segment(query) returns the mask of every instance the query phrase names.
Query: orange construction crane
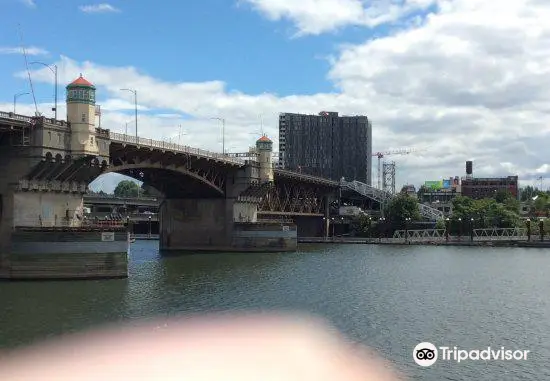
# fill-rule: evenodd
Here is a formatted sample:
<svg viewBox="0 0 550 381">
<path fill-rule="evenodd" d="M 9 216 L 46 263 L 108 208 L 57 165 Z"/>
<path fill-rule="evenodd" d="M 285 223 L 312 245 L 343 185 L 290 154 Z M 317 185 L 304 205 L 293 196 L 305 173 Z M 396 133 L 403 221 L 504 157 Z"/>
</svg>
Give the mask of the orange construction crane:
<svg viewBox="0 0 550 381">
<path fill-rule="evenodd" d="M 428 149 L 426 148 L 419 149 L 415 148 L 401 148 L 403 149 L 399 149 L 377 152 L 372 154 L 373 157 L 377 157 L 378 159 L 377 178 L 378 176 L 378 189 L 381 189 L 381 158 L 382 160 L 385 156 L 394 155 L 405 155 L 409 154 L 413 152 L 417 152 L 422 151 Z"/>
</svg>

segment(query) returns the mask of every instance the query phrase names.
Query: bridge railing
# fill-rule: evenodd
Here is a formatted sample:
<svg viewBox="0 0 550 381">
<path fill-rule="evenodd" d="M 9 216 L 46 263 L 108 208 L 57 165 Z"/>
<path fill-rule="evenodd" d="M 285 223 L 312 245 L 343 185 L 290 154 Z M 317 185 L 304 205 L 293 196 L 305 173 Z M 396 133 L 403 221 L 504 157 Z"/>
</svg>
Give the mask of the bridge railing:
<svg viewBox="0 0 550 381">
<path fill-rule="evenodd" d="M 302 173 L 274 167 L 274 173 L 285 174 L 289 176 L 298 176 L 303 179 L 306 179 L 317 182 L 321 182 L 331 184 L 338 185 L 338 182 L 328 179 L 321 177 Z"/>
<path fill-rule="evenodd" d="M 89 213 L 85 213 L 84 216 L 86 220 L 93 220 L 97 219 L 102 220 L 125 220 L 128 216 L 132 219 L 148 219 L 150 216 L 152 220 L 158 220 L 159 214 L 157 213 L 123 213 L 101 212 L 93 212 Z"/>
<path fill-rule="evenodd" d="M 158 198 L 156 197 L 140 196 L 142 197 L 119 197 L 112 194 L 92 194 L 88 193 L 84 195 L 84 200 L 88 200 L 96 198 L 101 199 L 107 199 L 115 201 L 127 201 L 131 202 L 150 201 L 158 201 Z"/>
<path fill-rule="evenodd" d="M 120 133 L 110 132 L 109 136 L 112 141 L 138 145 L 150 148 L 154 148 L 168 150 L 176 152 L 180 152 L 208 158 L 220 160 L 236 164 L 242 165 L 246 162 L 244 160 L 226 155 L 227 154 L 218 153 L 201 149 L 177 144 L 163 141 L 137 137 Z"/>
<path fill-rule="evenodd" d="M 9 112 L 4 112 L 0 111 L 0 118 L 12 119 L 27 122 L 31 122 L 32 118 L 24 115 L 21 115 Z"/>
<path fill-rule="evenodd" d="M 355 180 L 353 181 L 349 181 L 341 180 L 340 183 L 341 187 L 346 187 L 364 196 L 371 197 L 376 201 L 380 202 L 391 199 L 393 197 L 392 194 L 366 184 Z"/>
<path fill-rule="evenodd" d="M 436 220 L 443 219 L 445 216 L 443 212 L 439 210 L 424 204 L 419 203 L 419 206 L 420 212 L 423 216 L 433 220 Z"/>
<path fill-rule="evenodd" d="M 44 218 L 38 217 L 36 218 L 30 218 L 15 220 L 14 227 L 15 231 L 20 228 L 33 228 L 37 229 L 44 228 L 75 228 L 82 227 L 105 228 L 122 228 L 126 222 L 122 220 L 106 220 L 84 219 L 80 220 L 76 219 L 56 218 Z"/>
</svg>

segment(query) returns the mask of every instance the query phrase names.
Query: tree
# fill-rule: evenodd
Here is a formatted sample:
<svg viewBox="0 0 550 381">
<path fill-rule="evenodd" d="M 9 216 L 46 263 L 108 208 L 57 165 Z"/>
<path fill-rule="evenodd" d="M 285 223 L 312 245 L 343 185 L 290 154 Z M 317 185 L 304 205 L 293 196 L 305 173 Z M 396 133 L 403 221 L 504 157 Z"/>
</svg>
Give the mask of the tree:
<svg viewBox="0 0 550 381">
<path fill-rule="evenodd" d="M 511 192 L 507 190 L 501 189 L 502 190 L 498 190 L 495 195 L 495 200 L 499 203 L 504 203 L 506 199 L 511 198 L 513 198 L 513 196 Z"/>
<path fill-rule="evenodd" d="M 499 203 L 494 199 L 488 199 L 474 200 L 468 197 L 460 196 L 452 200 L 453 209 L 452 218 L 452 224 L 455 228 L 450 230 L 457 231 L 462 223 L 464 228 L 473 217 L 473 228 L 484 228 L 495 227 L 504 228 L 521 227 L 521 221 L 517 201 L 512 198 L 506 199 L 504 203 Z"/>
<path fill-rule="evenodd" d="M 371 217 L 365 214 L 360 214 L 352 217 L 350 225 L 351 230 L 358 236 L 362 237 L 370 235 L 370 231 L 372 230 L 372 224 Z"/>
<path fill-rule="evenodd" d="M 138 197 L 140 193 L 141 194 L 139 185 L 133 181 L 129 180 L 124 180 L 120 182 L 119 182 L 114 191 L 114 195 L 117 197 Z"/>
<path fill-rule="evenodd" d="M 392 198 L 386 208 L 386 214 L 390 221 L 403 221 L 407 218 L 410 218 L 413 222 L 421 219 L 419 208 L 419 204 L 417 199 L 407 194 L 399 194 Z"/>
<path fill-rule="evenodd" d="M 527 201 L 539 193 L 538 189 L 532 186 L 527 186 L 525 187 L 520 189 L 520 197 L 521 201 Z"/>
</svg>

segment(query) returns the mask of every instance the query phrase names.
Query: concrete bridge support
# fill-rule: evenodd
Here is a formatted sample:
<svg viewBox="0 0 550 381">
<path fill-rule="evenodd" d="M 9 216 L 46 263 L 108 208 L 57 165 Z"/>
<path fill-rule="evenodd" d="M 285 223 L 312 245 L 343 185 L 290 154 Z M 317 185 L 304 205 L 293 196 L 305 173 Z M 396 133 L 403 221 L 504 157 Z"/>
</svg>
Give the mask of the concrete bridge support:
<svg viewBox="0 0 550 381">
<path fill-rule="evenodd" d="M 224 250 L 230 246 L 233 221 L 233 215 L 229 201 L 225 199 L 169 199 L 163 201 L 159 209 L 160 227 L 160 250 L 180 250 L 197 249 Z"/>
<path fill-rule="evenodd" d="M 159 209 L 160 232 L 160 251 L 295 251 L 297 246 L 296 231 L 295 226 L 284 226 L 279 223 L 263 223 L 257 221 L 257 213 L 260 200 L 244 202 L 238 198 L 242 193 L 254 184 L 259 182 L 258 166 L 251 163 L 227 176 L 225 196 L 218 198 L 203 199 L 199 198 L 179 199 L 165 199 Z"/>
</svg>

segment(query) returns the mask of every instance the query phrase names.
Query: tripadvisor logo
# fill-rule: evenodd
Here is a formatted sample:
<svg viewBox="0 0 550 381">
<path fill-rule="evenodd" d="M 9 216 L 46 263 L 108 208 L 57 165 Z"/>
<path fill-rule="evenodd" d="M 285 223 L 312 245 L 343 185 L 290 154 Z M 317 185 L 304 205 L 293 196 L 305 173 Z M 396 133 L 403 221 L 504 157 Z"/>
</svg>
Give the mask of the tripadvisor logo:
<svg viewBox="0 0 550 381">
<path fill-rule="evenodd" d="M 428 342 L 422 342 L 415 347 L 413 351 L 413 358 L 417 365 L 428 367 L 432 365 L 439 359 L 446 361 L 455 361 L 458 363 L 469 360 L 472 361 L 481 360 L 485 361 L 496 360 L 506 361 L 517 360 L 527 360 L 527 356 L 530 350 L 512 350 L 501 347 L 497 349 L 490 347 L 479 350 L 465 350 L 454 347 L 443 346 L 437 347 L 433 344 Z"/>
</svg>

